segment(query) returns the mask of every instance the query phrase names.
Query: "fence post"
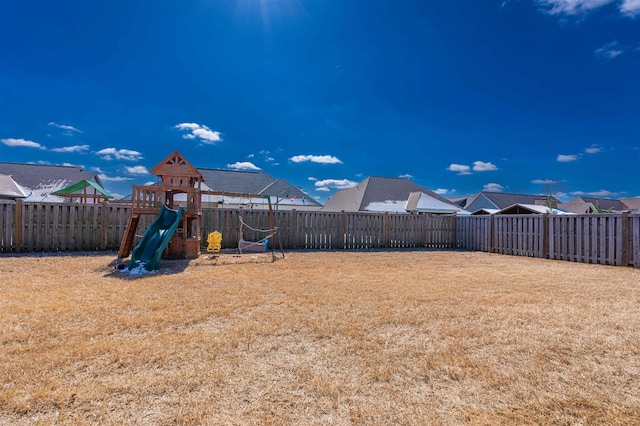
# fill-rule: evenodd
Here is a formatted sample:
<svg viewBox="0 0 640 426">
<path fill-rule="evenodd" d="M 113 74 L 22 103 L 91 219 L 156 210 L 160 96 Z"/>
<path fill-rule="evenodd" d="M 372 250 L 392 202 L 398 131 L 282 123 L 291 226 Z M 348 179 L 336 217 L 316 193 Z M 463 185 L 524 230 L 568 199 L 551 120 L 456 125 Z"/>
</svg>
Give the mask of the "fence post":
<svg viewBox="0 0 640 426">
<path fill-rule="evenodd" d="M 106 250 L 107 234 L 107 229 L 108 221 L 106 220 L 107 210 L 107 205 L 105 200 L 101 204 L 101 209 L 100 220 L 101 218 L 100 229 L 101 232 L 100 237 L 100 244 L 101 250 Z"/>
<path fill-rule="evenodd" d="M 15 234 L 15 252 L 22 252 L 22 244 L 23 232 L 22 234 L 24 224 L 23 223 L 23 218 L 22 211 L 23 207 L 22 200 L 16 198 L 15 209 L 16 207 L 15 216 L 16 227 Z"/>
<path fill-rule="evenodd" d="M 494 253 L 497 251 L 495 245 L 495 219 L 493 214 L 489 214 L 489 248 L 488 252 L 490 253 Z"/>
<path fill-rule="evenodd" d="M 292 237 L 291 242 L 291 249 L 296 250 L 298 249 L 297 227 L 297 213 L 296 209 L 292 209 L 291 214 L 292 215 L 291 222 L 291 233 Z"/>
<path fill-rule="evenodd" d="M 427 247 L 427 236 L 428 218 L 428 214 L 422 214 L 423 218 L 423 231 L 422 235 L 423 247 Z M 455 240 L 455 235 L 454 238 Z"/>
<path fill-rule="evenodd" d="M 344 210 L 341 210 L 340 215 L 340 234 L 342 241 L 342 249 L 346 249 L 347 247 L 346 225 L 346 215 Z"/>
<path fill-rule="evenodd" d="M 542 238 L 542 258 L 546 259 L 549 258 L 549 246 L 550 242 L 549 231 L 549 222 L 550 218 L 548 213 L 543 214 Z"/>
<path fill-rule="evenodd" d="M 621 237 L 622 241 L 621 250 L 621 266 L 629 266 L 629 231 L 630 227 L 629 210 L 624 210 L 626 211 L 622 211 L 621 218 Z M 634 259 L 635 263 L 639 260 Z"/>
<path fill-rule="evenodd" d="M 389 213 L 385 211 L 384 216 L 384 234 L 385 248 L 390 248 L 391 243 L 390 245 L 389 218 Z"/>
</svg>

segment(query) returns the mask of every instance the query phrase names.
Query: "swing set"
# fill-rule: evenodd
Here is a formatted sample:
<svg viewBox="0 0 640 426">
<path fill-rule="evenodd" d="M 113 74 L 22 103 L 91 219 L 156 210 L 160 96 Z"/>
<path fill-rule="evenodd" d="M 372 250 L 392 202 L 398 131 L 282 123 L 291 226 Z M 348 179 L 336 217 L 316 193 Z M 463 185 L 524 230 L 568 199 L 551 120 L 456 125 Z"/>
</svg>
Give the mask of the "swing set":
<svg viewBox="0 0 640 426">
<path fill-rule="evenodd" d="M 248 194 L 212 191 L 202 191 L 202 195 L 226 196 L 230 197 L 247 198 L 262 198 L 267 200 L 268 205 L 269 229 L 260 229 L 249 226 L 243 219 L 241 215 L 238 215 L 239 225 L 238 248 L 240 255 L 247 252 L 254 253 L 265 253 L 270 250 L 272 254 L 272 261 L 276 261 L 275 248 L 276 239 L 283 259 L 285 256 L 283 248 L 279 235 L 279 230 L 275 223 L 270 195 Z M 214 231 L 208 234 L 207 243 L 207 252 L 212 253 L 219 253 L 221 249 L 222 235 L 219 231 Z M 246 240 L 244 236 L 245 229 L 261 236 L 260 240 L 254 241 Z"/>
</svg>

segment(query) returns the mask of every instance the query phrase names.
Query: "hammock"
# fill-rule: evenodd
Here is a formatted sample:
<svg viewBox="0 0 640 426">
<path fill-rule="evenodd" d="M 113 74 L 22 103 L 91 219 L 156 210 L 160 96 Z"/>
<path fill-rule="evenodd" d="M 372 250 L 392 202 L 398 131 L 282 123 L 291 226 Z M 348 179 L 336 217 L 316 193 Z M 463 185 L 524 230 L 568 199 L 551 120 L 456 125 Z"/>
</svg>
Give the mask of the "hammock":
<svg viewBox="0 0 640 426">
<path fill-rule="evenodd" d="M 268 248 L 269 239 L 273 237 L 278 232 L 278 228 L 276 227 L 272 229 L 263 230 L 254 228 L 251 227 L 244 222 L 241 216 L 238 216 L 240 223 L 240 233 L 239 237 L 238 248 L 241 254 L 245 251 L 246 252 L 266 252 Z M 243 238 L 243 226 L 255 232 L 263 233 L 264 234 L 269 233 L 262 238 L 258 241 L 248 241 Z"/>
</svg>

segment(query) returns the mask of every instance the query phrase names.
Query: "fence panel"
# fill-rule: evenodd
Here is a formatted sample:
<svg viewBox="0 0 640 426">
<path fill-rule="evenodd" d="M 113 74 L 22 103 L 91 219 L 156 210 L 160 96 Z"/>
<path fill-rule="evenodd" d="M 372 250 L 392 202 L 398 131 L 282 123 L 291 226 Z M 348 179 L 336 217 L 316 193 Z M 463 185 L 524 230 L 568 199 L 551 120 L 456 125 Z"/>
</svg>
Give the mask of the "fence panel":
<svg viewBox="0 0 640 426">
<path fill-rule="evenodd" d="M 630 215 L 629 218 L 630 222 L 629 227 L 629 241 L 631 249 L 629 251 L 629 263 L 633 265 L 636 268 L 640 268 L 640 215 Z"/>
<path fill-rule="evenodd" d="M 2 203 L 0 206 L 0 252 L 11 252 L 16 250 L 16 230 L 15 226 L 16 218 L 16 203 Z"/>
<path fill-rule="evenodd" d="M 455 246 L 460 249 L 478 251 L 483 251 L 487 252 L 491 251 L 491 225 L 493 222 L 493 216 L 459 216 L 454 219 L 455 228 L 452 228 L 455 236 Z"/>
<path fill-rule="evenodd" d="M 558 215 L 446 216 L 437 216 L 382 213 L 303 211 L 273 211 L 279 239 L 284 249 L 358 249 L 427 247 L 432 248 L 454 248 L 586 263 L 640 267 L 640 214 Z M 118 250 L 131 210 L 131 205 L 111 203 L 93 204 L 0 202 L 0 252 L 76 251 L 81 250 Z M 216 208 L 202 210 L 202 244 L 205 248 L 208 233 L 217 230 L 223 234 L 223 248 L 237 248 L 240 235 L 240 215 L 247 226 L 242 231 L 243 238 L 252 241 L 260 241 L 270 233 L 271 225 L 268 211 L 258 210 Z M 134 242 L 136 244 L 146 229 L 155 219 L 154 215 L 141 215 Z"/>
</svg>

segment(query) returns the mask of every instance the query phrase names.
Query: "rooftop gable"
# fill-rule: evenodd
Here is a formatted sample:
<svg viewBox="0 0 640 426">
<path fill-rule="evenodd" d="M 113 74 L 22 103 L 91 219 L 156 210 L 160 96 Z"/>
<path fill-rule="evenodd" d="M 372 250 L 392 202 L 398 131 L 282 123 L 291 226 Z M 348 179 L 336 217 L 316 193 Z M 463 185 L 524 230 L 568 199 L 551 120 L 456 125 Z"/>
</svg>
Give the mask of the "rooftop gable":
<svg viewBox="0 0 640 426">
<path fill-rule="evenodd" d="M 326 202 L 323 210 L 334 211 L 405 211 L 406 203 L 412 192 L 422 192 L 437 200 L 447 204 L 454 205 L 450 201 L 427 188 L 422 187 L 407 179 L 371 176 L 351 188 L 338 191 Z"/>
<path fill-rule="evenodd" d="M 22 189 L 13 179 L 12 177 L 8 175 L 0 174 L 0 199 L 21 199 L 26 198 L 27 194 Z"/>
<path fill-rule="evenodd" d="M 176 150 L 150 170 L 151 173 L 159 177 L 167 176 L 178 177 L 186 177 L 195 179 L 197 181 L 202 181 L 203 179 L 202 174 L 190 163 L 186 159 L 180 152 Z"/>
<path fill-rule="evenodd" d="M 406 203 L 405 209 L 410 212 L 434 213 L 445 214 L 454 214 L 452 213 L 468 215 L 471 214 L 454 203 L 442 201 L 428 194 L 421 191 L 411 193 Z"/>
</svg>

